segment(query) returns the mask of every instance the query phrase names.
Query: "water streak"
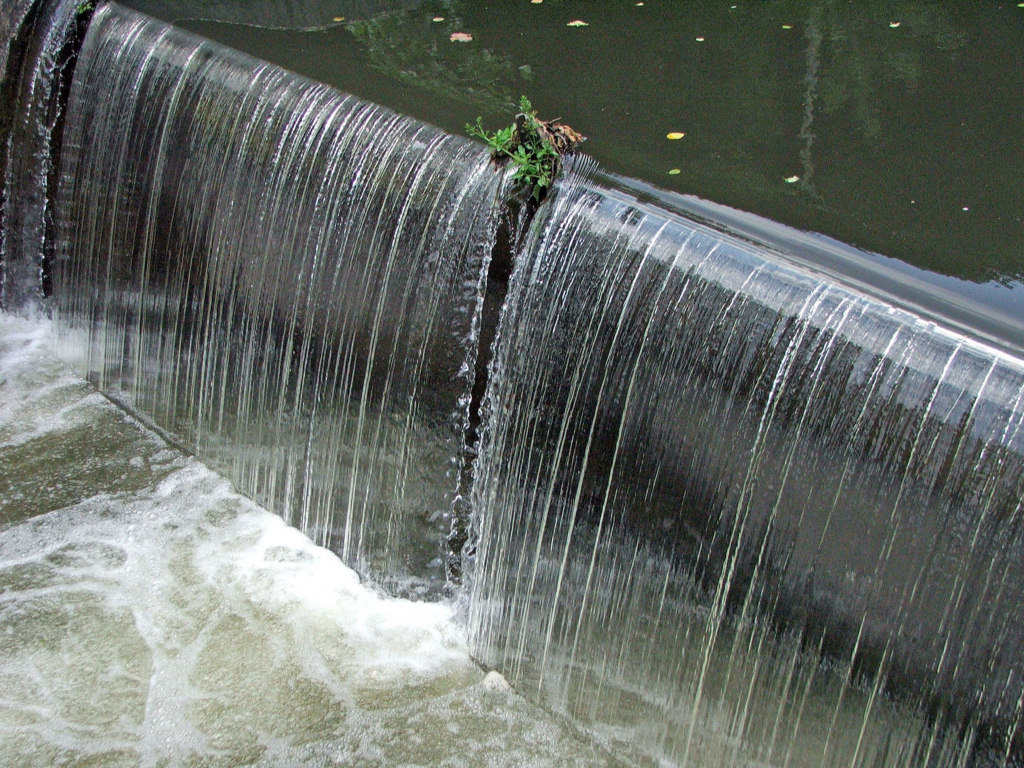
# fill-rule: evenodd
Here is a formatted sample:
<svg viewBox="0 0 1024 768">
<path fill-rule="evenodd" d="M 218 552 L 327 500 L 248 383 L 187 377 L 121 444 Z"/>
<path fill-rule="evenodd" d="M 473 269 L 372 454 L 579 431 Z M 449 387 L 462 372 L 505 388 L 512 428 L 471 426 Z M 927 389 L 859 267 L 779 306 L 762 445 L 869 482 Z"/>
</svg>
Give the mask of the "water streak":
<svg viewBox="0 0 1024 768">
<path fill-rule="evenodd" d="M 517 258 L 491 364 L 479 446 L 466 447 L 485 281 L 507 187 L 480 147 L 109 3 L 97 13 L 82 52 L 67 113 L 52 304 L 67 358 L 100 387 L 350 563 L 398 591 L 434 593 L 444 587 L 443 548 L 461 477 L 473 477 L 474 536 L 468 616 L 474 652 L 532 694 L 611 740 L 635 745 L 651 759 L 681 765 L 1019 766 L 1024 683 L 1024 536 L 1024 365 L 1014 357 L 783 260 L 763 249 L 576 175 L 543 205 Z"/>
<path fill-rule="evenodd" d="M 1024 546 L 1019 537 L 1024 493 L 1023 366 L 1012 357 L 775 259 L 770 254 L 612 190 L 585 183 L 560 190 L 535 223 L 512 280 L 495 352 L 475 488 L 478 546 L 468 607 L 474 652 L 540 698 L 599 732 L 644 745 L 652 756 L 678 765 L 1016 765 L 1024 660 L 1024 624 L 1016 604 L 1024 584 Z"/>
<path fill-rule="evenodd" d="M 502 183 L 478 146 L 112 4 L 97 13 L 82 51 L 68 115 L 61 207 L 61 258 L 55 269 L 55 313 L 71 345 L 88 338 L 83 372 L 100 387 L 143 414 L 242 488 L 356 567 L 387 580 L 424 576 L 443 583 L 442 542 L 448 527 L 472 378 L 478 316 Z"/>
<path fill-rule="evenodd" d="M 176 23 L 199 20 L 256 27 L 265 29 L 320 30 L 346 22 L 369 18 L 385 13 L 412 8 L 422 4 L 421 0 L 136 0 L 132 6 L 141 12 Z"/>
</svg>

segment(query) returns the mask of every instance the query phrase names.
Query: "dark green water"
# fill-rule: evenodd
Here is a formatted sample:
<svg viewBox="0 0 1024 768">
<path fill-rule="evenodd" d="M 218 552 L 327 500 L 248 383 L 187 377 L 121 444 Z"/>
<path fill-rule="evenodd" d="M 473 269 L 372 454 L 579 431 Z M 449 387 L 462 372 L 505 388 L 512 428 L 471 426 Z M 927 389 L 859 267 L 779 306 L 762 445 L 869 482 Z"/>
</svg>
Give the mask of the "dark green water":
<svg viewBox="0 0 1024 768">
<path fill-rule="evenodd" d="M 390 3 L 325 0 L 294 1 L 127 0 L 127 4 L 284 66 L 456 132 L 479 114 L 491 129 L 507 122 L 514 100 L 527 93 L 542 117 L 560 117 L 590 138 L 583 148 L 608 170 L 818 232 L 924 269 L 978 283 L 993 281 L 1015 289 L 1012 304 L 1021 305 L 1019 285 L 1024 276 L 1024 9 L 1015 2 L 842 2 L 838 0 L 681 2 L 665 0 L 508 0 L 498 3 L 463 0 Z M 254 27 L 287 25 L 289 13 L 305 28 L 322 15 L 321 27 L 303 30 Z M 471 42 L 450 42 L 452 32 L 470 33 Z M 668 132 L 685 132 L 683 139 L 667 140 Z M 578 18 L 588 26 L 567 26 Z"/>
</svg>

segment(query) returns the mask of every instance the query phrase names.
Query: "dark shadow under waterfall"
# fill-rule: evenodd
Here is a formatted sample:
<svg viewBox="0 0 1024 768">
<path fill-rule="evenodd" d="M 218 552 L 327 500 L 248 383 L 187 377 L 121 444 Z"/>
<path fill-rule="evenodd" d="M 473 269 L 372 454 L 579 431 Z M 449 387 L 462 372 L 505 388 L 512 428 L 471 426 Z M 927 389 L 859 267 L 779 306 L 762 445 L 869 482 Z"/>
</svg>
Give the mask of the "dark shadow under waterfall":
<svg viewBox="0 0 1024 768">
<path fill-rule="evenodd" d="M 49 260 L 54 251 L 55 199 L 58 181 L 63 115 L 80 46 L 91 11 L 79 7 L 81 0 L 9 0 L 0 11 L 0 35 L 10 35 L 0 46 L 0 163 L 0 306 L 10 311 L 29 312 L 38 311 L 49 292 Z"/>
</svg>

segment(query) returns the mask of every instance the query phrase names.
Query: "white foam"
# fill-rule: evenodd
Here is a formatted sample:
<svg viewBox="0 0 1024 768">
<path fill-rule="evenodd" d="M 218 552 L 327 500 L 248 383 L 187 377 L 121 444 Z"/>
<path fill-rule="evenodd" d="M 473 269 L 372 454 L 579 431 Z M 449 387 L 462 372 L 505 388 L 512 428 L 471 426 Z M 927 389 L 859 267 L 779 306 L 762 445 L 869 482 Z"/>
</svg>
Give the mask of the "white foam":
<svg viewBox="0 0 1024 768">
<path fill-rule="evenodd" d="M 600 754 L 512 694 L 497 696 L 470 657 L 450 605 L 394 599 L 364 587 L 352 570 L 277 517 L 236 493 L 230 484 L 198 462 L 171 449 L 51 359 L 49 323 L 0 316 L 0 370 L 7 381 L 0 391 L 0 425 L 8 441 L 0 446 L 0 473 L 13 445 L 22 453 L 48 450 L 48 436 L 63 436 L 71 416 L 121 447 L 116 469 L 132 482 L 116 485 L 75 483 L 78 464 L 94 470 L 88 450 L 60 468 L 80 493 L 71 504 L 0 528 L 0 765 L 43 766 L 78 760 L 109 764 L 325 765 L 348 764 L 549 765 L 563 757 Z"/>
<path fill-rule="evenodd" d="M 132 456 L 125 463 L 139 471 L 161 465 L 141 491 L 87 494 L 76 503 L 9 527 L 0 534 L 0 631 L 8 639 L 0 652 L 7 693 L 0 705 L 0 732 L 12 737 L 13 752 L 49 757 L 66 750 L 90 755 L 126 748 L 149 762 L 168 757 L 239 751 L 239 744 L 258 744 L 296 709 L 327 707 L 343 714 L 366 689 L 413 685 L 454 675 L 452 685 L 480 673 L 470 662 L 461 632 L 453 625 L 449 606 L 389 599 L 363 587 L 353 571 L 275 516 L 236 493 L 229 483 L 196 461 L 174 453 L 49 357 L 49 323 L 0 316 L 0 364 L 4 379 L 0 411 L 5 446 L 30 446 L 34 439 L 69 428 L 71 422 L 112 421 L 128 441 L 148 443 L 146 457 Z M 120 692 L 116 698 L 96 694 L 103 687 Z M 32 722 L 32 735 L 17 727 Z"/>
<path fill-rule="evenodd" d="M 90 409 L 101 404 L 105 400 L 48 354 L 52 341 L 50 322 L 44 318 L 28 319 L 0 314 L 0 446 L 20 445 L 58 428 L 69 428 L 88 421 Z"/>
</svg>

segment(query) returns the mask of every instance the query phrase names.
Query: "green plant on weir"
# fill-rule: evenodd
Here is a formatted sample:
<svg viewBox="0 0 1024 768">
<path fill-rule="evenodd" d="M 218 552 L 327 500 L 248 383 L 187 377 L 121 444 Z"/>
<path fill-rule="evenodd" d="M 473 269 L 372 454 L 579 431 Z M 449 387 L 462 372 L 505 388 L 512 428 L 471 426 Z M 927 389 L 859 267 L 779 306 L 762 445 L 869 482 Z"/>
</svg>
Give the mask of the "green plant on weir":
<svg viewBox="0 0 1024 768">
<path fill-rule="evenodd" d="M 81 0 L 75 8 L 75 15 L 82 16 L 92 11 L 96 8 L 93 0 Z"/>
<path fill-rule="evenodd" d="M 482 118 L 478 117 L 475 124 L 466 124 L 468 135 L 484 140 L 491 149 L 495 159 L 509 159 L 516 164 L 516 171 L 513 178 L 529 188 L 534 199 L 539 202 L 548 191 L 557 172 L 559 155 L 549 140 L 542 136 L 539 121 L 527 97 L 522 96 L 520 100 L 520 112 L 516 117 L 513 125 L 490 134 L 482 125 Z"/>
</svg>

